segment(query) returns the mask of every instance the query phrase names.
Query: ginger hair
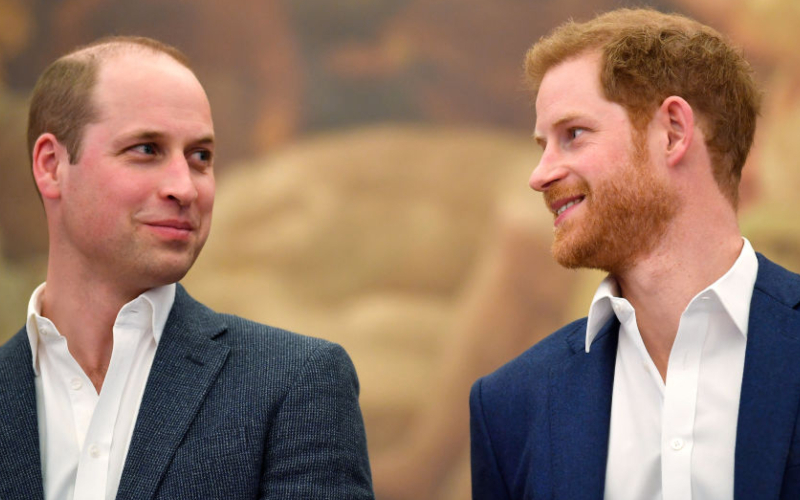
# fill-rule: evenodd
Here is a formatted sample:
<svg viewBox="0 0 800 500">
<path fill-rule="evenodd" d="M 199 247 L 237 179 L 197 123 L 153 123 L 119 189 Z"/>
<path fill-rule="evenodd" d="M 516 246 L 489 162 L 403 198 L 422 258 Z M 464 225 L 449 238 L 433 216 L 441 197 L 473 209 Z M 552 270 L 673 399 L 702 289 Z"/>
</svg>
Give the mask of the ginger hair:
<svg viewBox="0 0 800 500">
<path fill-rule="evenodd" d="M 697 114 L 711 161 L 714 178 L 723 194 L 735 208 L 738 204 L 738 188 L 743 167 L 753 142 L 761 101 L 761 93 L 755 81 L 753 71 L 739 49 L 717 31 L 683 15 L 662 13 L 651 9 L 619 9 L 598 16 L 590 21 L 581 23 L 569 21 L 538 41 L 526 54 L 525 71 L 531 88 L 535 95 L 547 71 L 566 60 L 590 53 L 599 53 L 601 57 L 600 83 L 606 99 L 624 106 L 636 131 L 643 132 L 657 109 L 667 97 L 674 95 L 684 98 Z"/>
</svg>

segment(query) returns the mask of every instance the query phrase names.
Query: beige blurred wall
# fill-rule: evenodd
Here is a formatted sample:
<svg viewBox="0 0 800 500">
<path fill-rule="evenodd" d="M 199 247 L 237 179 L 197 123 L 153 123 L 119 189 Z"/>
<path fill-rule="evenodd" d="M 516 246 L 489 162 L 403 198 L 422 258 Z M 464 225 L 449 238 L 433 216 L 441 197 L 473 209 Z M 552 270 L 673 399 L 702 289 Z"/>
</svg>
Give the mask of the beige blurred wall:
<svg viewBox="0 0 800 500">
<path fill-rule="evenodd" d="M 358 368 L 376 488 L 382 499 L 452 499 L 468 497 L 467 392 L 472 381 L 517 354 L 567 320 L 584 314 L 599 274 L 565 271 L 549 259 L 550 224 L 539 196 L 527 189 L 527 178 L 539 156 L 530 136 L 535 117 L 522 84 L 521 63 L 526 48 L 554 25 L 570 17 L 581 19 L 624 3 L 612 1 L 421 0 L 236 2 L 236 9 L 213 0 L 137 2 L 82 0 L 0 0 L 0 339 L 8 338 L 22 326 L 29 294 L 44 277 L 46 242 L 42 210 L 32 186 L 24 143 L 27 96 L 38 74 L 48 62 L 73 46 L 110 33 L 150 35 L 175 44 L 188 53 L 212 103 L 220 146 L 217 201 L 211 238 L 195 268 L 184 281 L 191 293 L 214 308 L 343 343 Z M 764 2 L 756 0 L 662 1 L 652 6 L 689 13 L 731 35 L 753 62 L 766 92 L 765 108 L 742 188 L 741 226 L 758 250 L 791 269 L 800 271 L 800 219 L 794 215 L 800 182 L 800 147 L 793 134 L 800 119 L 800 61 L 793 52 L 799 41 L 800 8 L 794 0 Z"/>
</svg>

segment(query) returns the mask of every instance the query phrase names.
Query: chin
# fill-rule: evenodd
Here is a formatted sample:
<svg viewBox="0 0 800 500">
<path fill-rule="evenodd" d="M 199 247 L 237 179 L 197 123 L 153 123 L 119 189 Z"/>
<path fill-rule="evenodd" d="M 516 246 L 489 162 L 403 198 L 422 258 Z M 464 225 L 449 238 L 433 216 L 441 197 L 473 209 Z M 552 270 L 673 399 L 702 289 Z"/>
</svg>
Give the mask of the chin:
<svg viewBox="0 0 800 500">
<path fill-rule="evenodd" d="M 573 228 L 561 227 L 556 233 L 551 250 L 553 256 L 557 263 L 566 268 L 573 269 L 588 267 L 592 267 L 593 257 L 598 251 L 597 244 L 597 240 L 586 234 L 578 228 Z"/>
<path fill-rule="evenodd" d="M 151 262 L 142 269 L 140 269 L 140 276 L 149 278 L 146 280 L 151 284 L 150 288 L 166 285 L 180 281 L 187 274 L 195 259 L 183 259 L 179 261 L 171 260 L 173 261 Z"/>
<path fill-rule="evenodd" d="M 551 249 L 551 253 L 558 264 L 569 269 L 577 269 L 581 268 L 596 269 L 615 274 L 625 269 L 632 256 L 627 254 L 628 252 L 620 251 L 620 245 L 607 241 L 602 238 L 592 238 L 588 237 L 578 238 L 556 238 Z"/>
</svg>

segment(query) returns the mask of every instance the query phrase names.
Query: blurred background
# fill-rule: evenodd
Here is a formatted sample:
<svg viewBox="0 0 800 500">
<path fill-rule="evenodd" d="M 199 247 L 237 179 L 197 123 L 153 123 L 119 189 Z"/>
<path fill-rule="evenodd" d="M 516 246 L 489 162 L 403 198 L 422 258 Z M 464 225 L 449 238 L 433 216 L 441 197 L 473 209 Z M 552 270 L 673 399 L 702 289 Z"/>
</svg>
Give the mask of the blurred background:
<svg viewBox="0 0 800 500">
<path fill-rule="evenodd" d="M 601 274 L 562 270 L 550 258 L 551 220 L 539 195 L 527 189 L 527 179 L 538 160 L 538 149 L 530 138 L 535 119 L 520 69 L 525 51 L 539 37 L 571 16 L 582 21 L 602 11 L 632 3 L 609 0 L 275 0 L 220 2 L 212 0 L 0 0 L 0 342 L 23 326 L 29 293 L 45 278 L 46 234 L 43 214 L 31 180 L 25 141 L 28 94 L 46 64 L 75 46 L 109 34 L 144 34 L 178 46 L 188 54 L 211 100 L 218 139 L 217 172 L 218 187 L 213 228 L 206 249 L 184 282 L 192 295 L 214 308 L 344 344 L 358 369 L 376 492 L 380 499 L 447 500 L 469 498 L 468 393 L 472 381 L 515 356 L 565 322 L 584 315 Z M 800 270 L 800 221 L 796 215 L 800 179 L 800 59 L 800 4 L 794 0 L 664 0 L 634 3 L 689 14 L 729 34 L 746 51 L 767 94 L 754 149 L 742 185 L 741 226 L 757 250 L 796 272 Z"/>
</svg>

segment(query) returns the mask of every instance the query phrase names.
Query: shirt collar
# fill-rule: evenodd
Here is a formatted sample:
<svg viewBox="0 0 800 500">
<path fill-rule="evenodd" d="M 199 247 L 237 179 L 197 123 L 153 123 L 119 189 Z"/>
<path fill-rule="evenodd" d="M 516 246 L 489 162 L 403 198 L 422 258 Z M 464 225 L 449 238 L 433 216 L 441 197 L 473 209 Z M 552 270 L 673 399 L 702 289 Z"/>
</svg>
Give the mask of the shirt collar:
<svg viewBox="0 0 800 500">
<path fill-rule="evenodd" d="M 739 256 L 730 269 L 720 278 L 698 294 L 695 298 L 705 294 L 714 293 L 741 334 L 747 336 L 750 311 L 750 304 L 758 270 L 758 260 L 749 240 L 743 238 L 743 246 Z M 586 353 L 590 352 L 590 347 L 600 330 L 615 313 L 612 307 L 612 300 L 620 298 L 619 288 L 615 279 L 608 275 L 600 284 L 592 300 L 587 320 L 585 347 Z M 694 297 L 690 303 L 695 301 Z"/>
<path fill-rule="evenodd" d="M 612 307 L 612 299 L 620 296 L 618 284 L 615 279 L 608 275 L 600 284 L 592 300 L 587 320 L 587 325 L 585 347 L 586 353 L 590 352 L 590 347 L 600 330 L 611 317 L 614 313 Z"/>
<path fill-rule="evenodd" d="M 156 345 L 159 343 L 175 298 L 176 287 L 174 283 L 148 290 L 130 302 L 124 305 L 118 314 L 115 326 L 123 316 L 129 313 L 139 304 L 145 305 L 148 311 L 153 335 Z M 38 376 L 38 348 L 40 335 L 50 335 L 61 336 L 54 324 L 48 318 L 41 316 L 42 298 L 45 289 L 46 283 L 42 283 L 34 291 L 28 303 L 26 329 L 32 355 L 32 363 L 34 371 Z"/>
<path fill-rule="evenodd" d="M 734 265 L 719 279 L 706 289 L 715 294 L 742 335 L 746 337 L 748 332 L 751 300 L 758 271 L 758 259 L 749 241 L 743 237 L 744 242 L 742 250 Z"/>
<path fill-rule="evenodd" d="M 42 294 L 45 287 L 45 283 L 41 283 L 34 291 L 28 303 L 27 314 L 26 331 L 30 345 L 32 354 L 32 360 L 34 372 L 38 375 L 38 364 L 37 359 L 39 336 L 39 323 L 47 319 L 40 316 Z"/>
</svg>

